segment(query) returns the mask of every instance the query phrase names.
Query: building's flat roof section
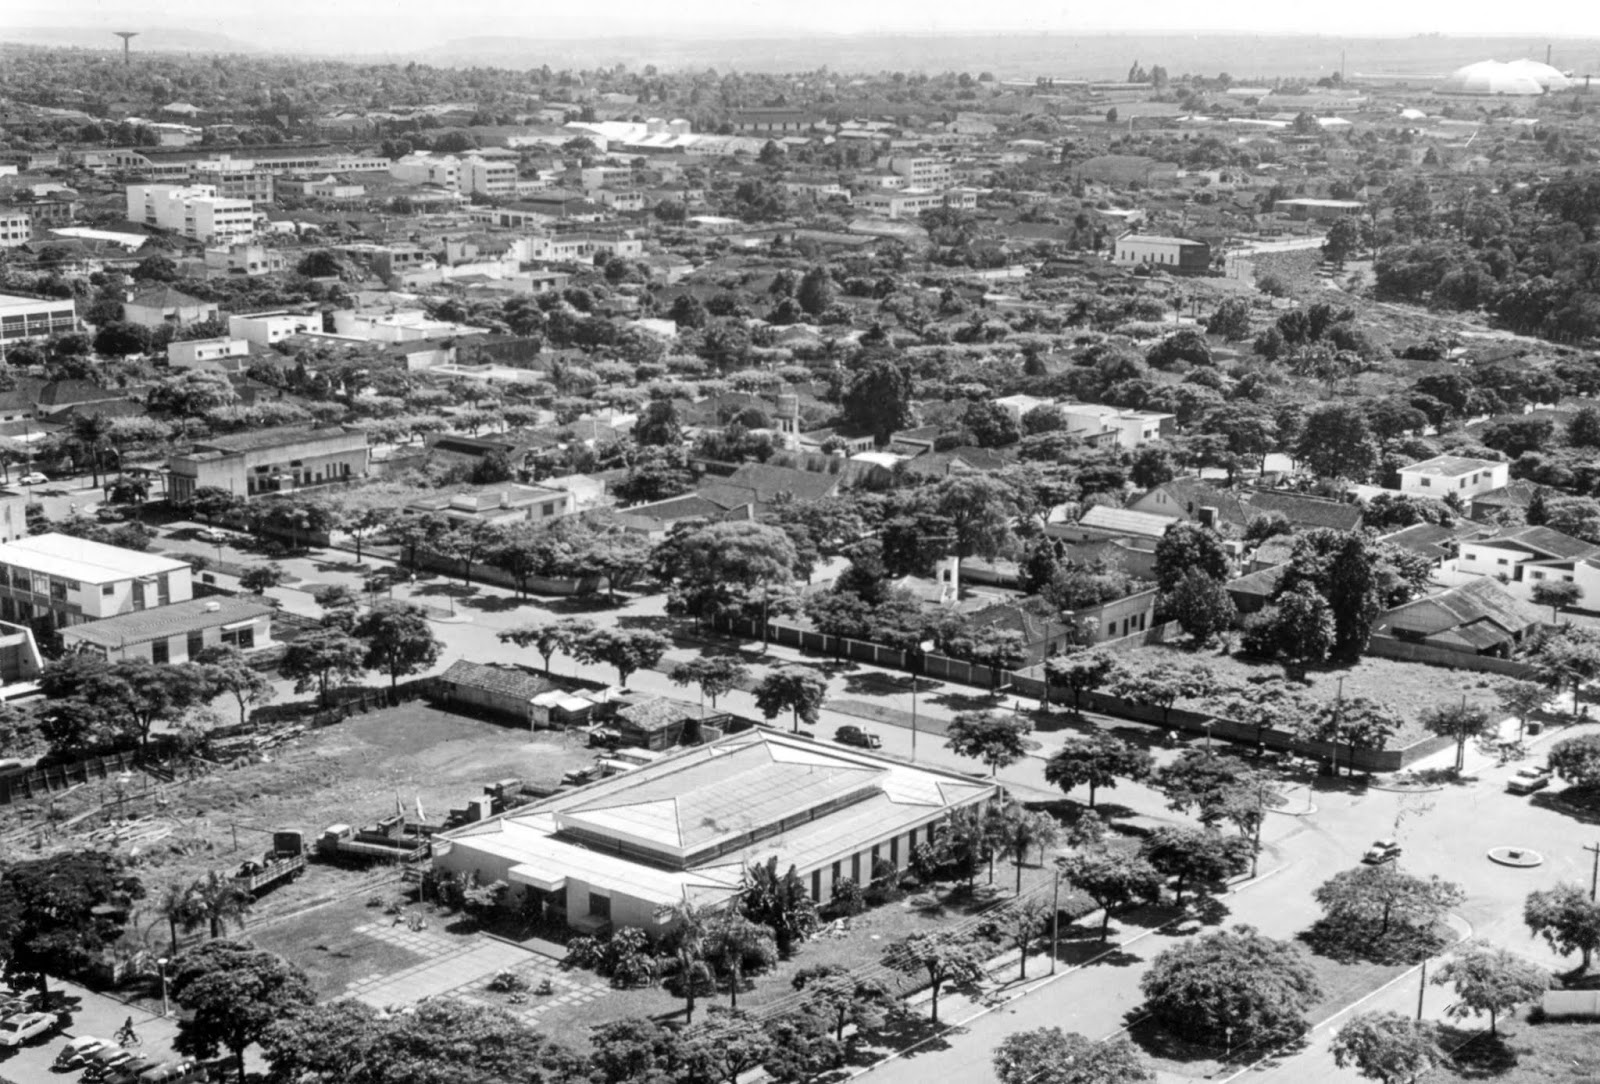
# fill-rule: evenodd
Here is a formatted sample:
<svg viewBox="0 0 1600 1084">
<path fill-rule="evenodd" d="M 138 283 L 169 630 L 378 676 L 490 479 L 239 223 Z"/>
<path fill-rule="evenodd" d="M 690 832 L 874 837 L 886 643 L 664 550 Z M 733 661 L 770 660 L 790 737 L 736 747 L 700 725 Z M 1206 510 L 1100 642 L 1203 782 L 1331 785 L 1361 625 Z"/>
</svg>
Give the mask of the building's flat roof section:
<svg viewBox="0 0 1600 1084">
<path fill-rule="evenodd" d="M 1486 460 L 1477 458 L 1457 456 L 1445 454 L 1400 468 L 1400 473 L 1413 473 L 1437 476 L 1457 477 L 1475 471 L 1489 469 L 1501 465 L 1499 461 Z"/>
<path fill-rule="evenodd" d="M 66 579 L 99 584 L 190 569 L 186 562 L 163 556 L 139 552 L 58 533 L 48 533 L 0 544 L 0 563 L 20 566 L 35 572 Z"/>
<path fill-rule="evenodd" d="M 227 453 L 237 453 L 295 444 L 317 439 L 349 436 L 360 432 L 337 426 L 306 426 L 258 430 L 207 438 L 196 442 L 197 447 L 209 451 L 219 451 Z"/>
<path fill-rule="evenodd" d="M 75 303 L 72 298 L 43 298 L 4 294 L 0 294 L 0 307 L 14 307 L 33 306 L 44 304 L 62 306 L 71 306 Z"/>
<path fill-rule="evenodd" d="M 125 614 L 72 627 L 63 631 L 74 638 L 113 649 L 216 627 L 253 621 L 274 611 L 270 605 L 224 596 L 213 596 Z"/>
</svg>

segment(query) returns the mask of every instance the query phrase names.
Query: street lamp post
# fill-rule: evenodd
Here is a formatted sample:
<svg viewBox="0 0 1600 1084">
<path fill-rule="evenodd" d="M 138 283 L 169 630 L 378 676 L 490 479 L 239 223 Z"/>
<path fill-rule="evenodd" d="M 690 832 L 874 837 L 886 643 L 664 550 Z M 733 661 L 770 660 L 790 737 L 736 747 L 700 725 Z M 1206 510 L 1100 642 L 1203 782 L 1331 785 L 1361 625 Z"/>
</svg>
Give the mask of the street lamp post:
<svg viewBox="0 0 1600 1084">
<path fill-rule="evenodd" d="M 168 958 L 162 957 L 157 960 L 161 986 L 162 1004 L 162 1013 L 163 1019 L 169 1015 L 168 990 L 166 968 L 169 962 Z"/>
<path fill-rule="evenodd" d="M 1423 955 L 1420 964 L 1421 968 L 1420 973 L 1417 1003 L 1416 1019 L 1419 1023 L 1423 1017 L 1425 992 L 1427 983 L 1427 967 L 1428 959 L 1427 955 Z"/>
</svg>

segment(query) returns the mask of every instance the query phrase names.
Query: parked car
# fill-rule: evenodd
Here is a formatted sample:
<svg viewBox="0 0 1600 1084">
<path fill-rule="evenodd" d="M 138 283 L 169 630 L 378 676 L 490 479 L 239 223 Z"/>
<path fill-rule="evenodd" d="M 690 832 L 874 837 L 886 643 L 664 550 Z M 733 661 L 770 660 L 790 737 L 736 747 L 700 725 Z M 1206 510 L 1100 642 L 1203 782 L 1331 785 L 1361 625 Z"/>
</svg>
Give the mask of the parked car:
<svg viewBox="0 0 1600 1084">
<path fill-rule="evenodd" d="M 81 1068 L 86 1064 L 90 1055 L 100 1050 L 115 1048 L 116 1044 L 112 1041 L 91 1036 L 80 1036 L 69 1040 L 58 1054 L 52 1067 L 58 1071 L 69 1071 Z"/>
<path fill-rule="evenodd" d="M 1397 860 L 1402 853 L 1402 849 L 1398 842 L 1392 839 L 1379 839 L 1363 854 L 1362 863 L 1373 865 L 1378 865 Z"/>
<path fill-rule="evenodd" d="M 44 474 L 40 472 L 34 471 L 22 475 L 19 479 L 19 483 L 26 486 L 40 485 L 49 483 L 50 479 Z"/>
<path fill-rule="evenodd" d="M 193 1084 L 207 1079 L 208 1075 L 206 1067 L 202 1064 L 194 1061 L 182 1061 L 178 1062 L 167 1062 L 140 1074 L 137 1084 Z"/>
<path fill-rule="evenodd" d="M 846 725 L 836 729 L 834 739 L 837 743 L 871 749 L 881 748 L 882 744 L 881 739 L 876 733 L 855 725 Z"/>
<path fill-rule="evenodd" d="M 105 1084 L 137 1084 L 142 1074 L 158 1067 L 161 1063 L 155 1058 L 139 1055 L 107 1071 L 102 1078 Z"/>
<path fill-rule="evenodd" d="M 83 1080 L 92 1084 L 105 1078 L 113 1070 L 135 1059 L 136 1052 L 123 1048 L 115 1043 L 102 1049 L 93 1052 L 85 1058 Z"/>
<path fill-rule="evenodd" d="M 49 1034 L 58 1026 L 58 1018 L 54 1013 L 40 1012 L 28 1012 L 10 1016 L 0 1022 L 0 1046 L 9 1047 L 17 1047 L 33 1039 Z"/>
<path fill-rule="evenodd" d="M 1508 793 L 1519 795 L 1529 794 L 1549 786 L 1549 769 L 1524 768 L 1517 771 L 1507 784 L 1506 789 Z"/>
<path fill-rule="evenodd" d="M 194 535 L 195 539 L 214 544 L 226 544 L 234 541 L 234 536 L 228 532 L 218 528 L 208 527 L 197 530 Z"/>
</svg>

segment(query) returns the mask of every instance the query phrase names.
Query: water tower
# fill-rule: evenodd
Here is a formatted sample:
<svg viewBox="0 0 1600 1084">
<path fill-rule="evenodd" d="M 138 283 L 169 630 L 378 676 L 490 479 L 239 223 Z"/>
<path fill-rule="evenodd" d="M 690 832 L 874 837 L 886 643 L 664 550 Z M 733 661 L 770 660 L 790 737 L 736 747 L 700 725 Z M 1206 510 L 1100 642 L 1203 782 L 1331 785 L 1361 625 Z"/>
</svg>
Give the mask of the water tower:
<svg viewBox="0 0 1600 1084">
<path fill-rule="evenodd" d="M 122 38 L 124 45 L 124 55 L 125 67 L 130 63 L 130 43 L 132 38 L 138 36 L 140 32 L 113 32 L 115 36 Z"/>
</svg>

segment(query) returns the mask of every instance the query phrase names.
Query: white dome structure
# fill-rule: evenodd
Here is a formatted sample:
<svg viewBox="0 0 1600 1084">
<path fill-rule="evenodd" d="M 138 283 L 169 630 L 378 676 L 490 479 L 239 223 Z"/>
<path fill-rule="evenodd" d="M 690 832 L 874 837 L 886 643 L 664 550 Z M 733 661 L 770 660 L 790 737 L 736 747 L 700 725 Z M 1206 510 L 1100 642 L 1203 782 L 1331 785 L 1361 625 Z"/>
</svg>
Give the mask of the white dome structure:
<svg viewBox="0 0 1600 1084">
<path fill-rule="evenodd" d="M 1508 63 L 1506 67 L 1520 74 L 1525 74 L 1536 80 L 1546 91 L 1556 91 L 1568 89 L 1574 85 L 1572 79 L 1562 72 L 1549 64 L 1529 59 L 1519 59 Z"/>
<path fill-rule="evenodd" d="M 1545 93 L 1547 88 L 1532 74 L 1512 64 L 1490 60 L 1467 65 L 1455 71 L 1439 86 L 1438 92 L 1442 94 L 1480 96 L 1536 96 Z"/>
</svg>

